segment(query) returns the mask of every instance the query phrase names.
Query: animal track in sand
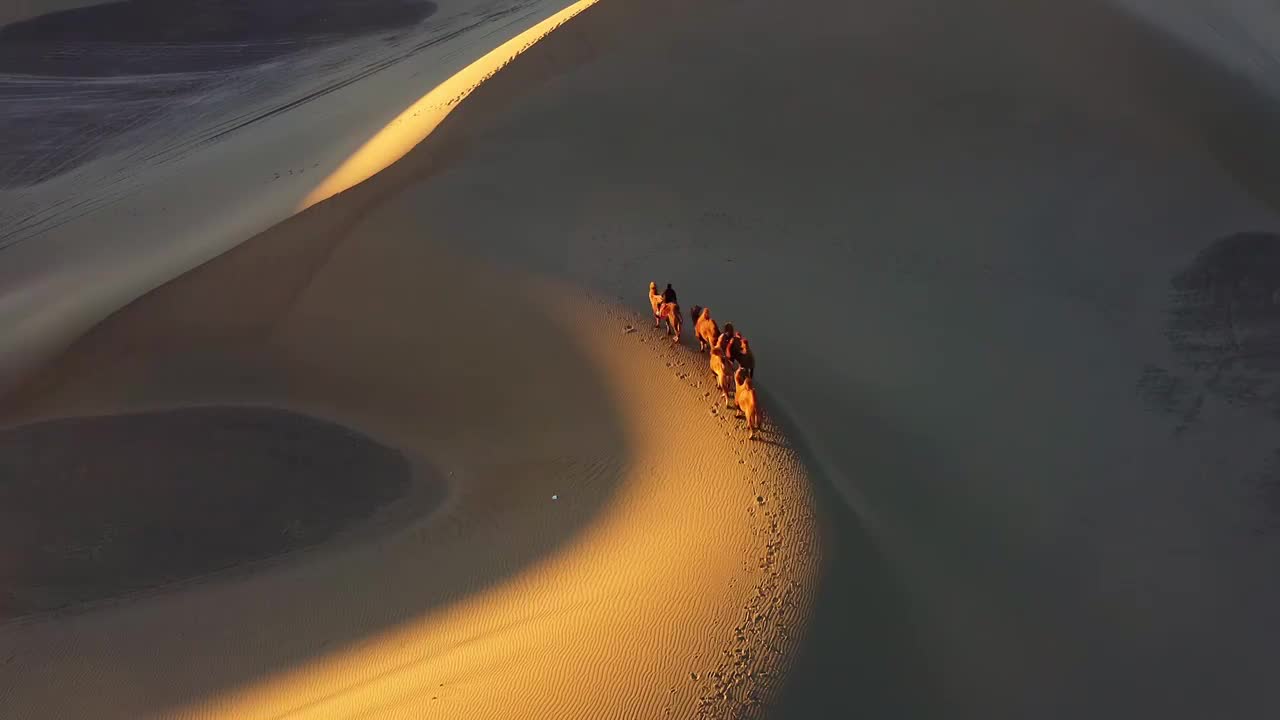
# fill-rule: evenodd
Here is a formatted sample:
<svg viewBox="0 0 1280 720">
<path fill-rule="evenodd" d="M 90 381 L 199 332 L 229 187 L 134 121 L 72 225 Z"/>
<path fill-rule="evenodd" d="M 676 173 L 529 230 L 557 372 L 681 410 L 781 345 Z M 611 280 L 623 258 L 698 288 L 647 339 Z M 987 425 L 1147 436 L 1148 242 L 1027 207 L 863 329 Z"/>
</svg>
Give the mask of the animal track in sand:
<svg viewBox="0 0 1280 720">
<path fill-rule="evenodd" d="M 758 483 L 763 492 L 753 495 L 746 509 L 749 516 L 758 522 L 751 534 L 759 539 L 758 554 L 754 559 L 744 558 L 743 573 L 758 577 L 746 603 L 742 606 L 740 619 L 722 645 L 714 668 L 708 672 L 690 671 L 690 679 L 697 689 L 696 712 L 699 718 L 744 717 L 759 713 L 768 697 L 780 684 L 781 680 L 764 667 L 776 657 L 784 655 L 791 640 L 783 617 L 797 608 L 801 597 L 801 585 L 797 580 L 784 578 L 784 569 L 814 554 L 810 538 L 796 536 L 790 544 L 785 537 L 797 530 L 786 495 L 766 480 L 748 477 L 748 483 Z M 671 353 L 689 350 L 681 344 L 678 349 L 666 344 L 659 346 L 666 368 L 683 362 L 673 362 Z M 729 413 L 721 413 L 718 402 L 707 410 L 722 422 L 729 420 Z M 747 468 L 744 456 L 737 454 L 738 462 L 747 472 L 756 473 L 757 466 Z M 701 383 L 687 383 L 696 393 Z M 703 399 L 712 397 L 711 391 L 702 391 Z M 733 434 L 725 430 L 725 437 L 733 438 Z"/>
</svg>

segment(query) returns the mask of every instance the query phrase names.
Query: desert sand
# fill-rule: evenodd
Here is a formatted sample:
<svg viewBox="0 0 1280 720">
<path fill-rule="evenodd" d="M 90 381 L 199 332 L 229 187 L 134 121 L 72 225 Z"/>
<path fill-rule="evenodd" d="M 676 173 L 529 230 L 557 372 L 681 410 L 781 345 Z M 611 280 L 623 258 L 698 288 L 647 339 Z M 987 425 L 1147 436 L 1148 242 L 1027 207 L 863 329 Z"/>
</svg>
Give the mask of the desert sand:
<svg viewBox="0 0 1280 720">
<path fill-rule="evenodd" d="M 68 610 L 232 568 L 242 568 L 258 560 L 322 543 L 394 502 L 398 516 L 415 517 L 429 510 L 432 500 L 442 496 L 443 483 L 418 468 L 418 482 L 409 482 L 414 469 L 397 450 L 373 443 L 344 427 L 276 409 L 216 406 L 53 420 L 25 425 L 0 435 L 0 457 L 6 458 L 6 482 L 0 486 L 0 544 L 9 550 L 0 581 L 6 595 L 0 603 L 0 620 L 59 610 Z M 386 514 L 370 526 L 385 527 Z"/>
<path fill-rule="evenodd" d="M 513 716 L 598 718 L 756 714 L 777 696 L 802 636 L 821 557 L 808 473 L 775 424 L 760 442 L 747 443 L 745 427 L 713 397 L 705 359 L 669 343 L 623 300 L 587 292 L 526 270 L 474 263 L 421 233 L 396 198 L 460 147 L 397 165 L 327 202 L 410 151 L 470 91 L 517 53 L 588 4 L 530 14 L 526 27 L 439 85 L 387 116 L 343 114 L 355 96 L 375 100 L 389 85 L 435 68 L 439 55 L 413 55 L 395 77 L 371 77 L 317 102 L 311 138 L 291 136 L 296 117 L 281 113 L 290 153 L 317 153 L 359 119 L 370 134 L 306 183 L 285 181 L 263 190 L 232 186 L 245 173 L 274 171 L 250 152 L 271 142 L 257 128 L 227 136 L 217 156 L 193 152 L 169 164 L 222 183 L 241 200 L 265 193 L 263 226 L 320 203 L 131 304 L 25 378 L 4 402 L 5 436 L 20 456 L 25 437 L 48 439 L 50 423 L 105 424 L 155 462 L 141 466 L 66 437 L 68 476 L 60 492 L 75 492 L 74 483 L 128 476 L 117 522 L 93 521 L 130 538 L 180 537 L 168 554 L 60 519 L 79 534 L 50 530 L 37 513 L 61 510 L 47 491 L 27 513 L 56 541 L 17 555 L 15 618 L 1 626 L 0 714 L 48 717 Z M 339 518 L 357 527 L 322 533 L 333 517 L 306 515 L 321 536 L 306 544 L 245 537 L 239 554 L 262 559 L 209 573 L 211 563 L 226 564 L 201 533 L 227 513 L 244 515 L 225 529 L 232 536 L 282 519 L 261 506 L 301 492 L 304 468 L 280 469 L 267 438 L 279 428 L 241 438 L 223 428 L 156 427 L 156 415 L 211 407 L 228 426 L 270 407 L 357 433 L 407 459 L 414 486 L 370 518 Z M 207 474 L 240 474 L 263 486 L 259 495 L 222 489 L 210 499 L 219 511 L 173 516 L 172 476 L 221 439 L 227 458 Z M 365 515 L 366 494 L 387 482 L 365 463 L 312 472 L 332 496 L 347 472 L 349 513 Z M 147 217 L 170 169 L 134 173 L 143 189 L 109 205 L 117 217 Z M 119 258 L 119 274 L 102 278 L 123 297 L 164 279 L 163 273 Z M 73 334 L 96 303 L 79 297 L 46 315 L 54 343 Z M 294 456 L 327 439 L 316 427 L 294 427 L 283 444 Z M 188 201 L 173 220 L 187 228 L 226 212 L 212 200 L 199 211 Z M 135 571 L 130 593 L 92 573 L 109 560 Z M 76 183 L 115 158 L 105 155 L 42 186 Z M 63 225 L 57 237 L 86 243 L 74 228 L 100 225 L 99 210 Z M 47 258 L 37 235 L 11 246 L 36 265 Z M 218 228 L 218 242 L 234 244 L 247 216 L 235 215 Z M 157 584 L 153 577 L 181 562 L 182 582 Z M 65 603 L 94 589 L 107 598 L 86 606 Z M 212 234 L 202 230 L 191 245 L 204 253 Z M 62 600 L 55 613 L 33 613 L 51 598 Z M 169 247 L 161 263 L 190 262 Z M 15 358 L 38 341 L 9 346 Z"/>
<path fill-rule="evenodd" d="M 105 3 L 111 0 L 15 0 L 15 2 L 7 4 L 0 15 L 0 26 L 46 15 Z"/>
<path fill-rule="evenodd" d="M 5 625 L 4 713 L 50 716 L 314 717 L 438 713 L 448 716 L 507 717 L 517 707 L 531 716 L 579 717 L 719 714 L 771 699 L 799 637 L 818 561 L 806 473 L 776 430 L 770 443 L 750 443 L 728 411 L 708 412 L 710 382 L 690 352 L 676 350 L 627 311 L 571 288 L 474 268 L 411 233 L 386 233 L 404 225 L 401 211 L 384 204 L 382 176 L 311 214 L 304 214 L 147 296 L 90 333 L 12 404 L 18 416 L 80 416 L 209 404 L 278 407 L 348 425 L 431 467 L 450 485 L 442 507 L 355 542 L 333 543 L 251 574 L 210 578 L 89 612 L 34 618 Z M 238 277 L 235 303 L 213 291 L 229 276 Z M 129 347 L 148 346 L 144 362 Z"/>
<path fill-rule="evenodd" d="M 0 626 L 0 715 L 238 717 L 734 717 L 1272 717 L 1280 707 L 1270 672 L 1277 664 L 1276 346 L 1280 346 L 1280 249 L 1273 100 L 1264 82 L 1187 23 L 1136 2 L 802 2 L 607 0 L 546 8 L 511 45 L 479 53 L 446 83 L 406 82 L 439 58 L 421 53 L 219 140 L 220 153 L 200 152 L 129 176 L 141 189 L 51 228 L 30 224 L 0 266 L 0 318 L 6 322 L 4 425 L 204 406 L 280 408 L 348 428 L 408 458 L 418 485 L 447 484 L 438 506 L 254 566 L 59 616 L 33 615 Z M 650 328 L 644 285 L 673 281 L 685 306 L 703 304 L 752 339 L 769 432 L 755 444 L 715 398 L 704 360 Z M 57 199 L 91 177 L 81 169 L 26 192 L 58 219 Z M 322 158 L 306 177 L 248 187 L 243 177 Z M 179 207 L 163 181 L 179 170 L 208 193 Z M 92 244 L 101 227 L 144 239 Z"/>
</svg>

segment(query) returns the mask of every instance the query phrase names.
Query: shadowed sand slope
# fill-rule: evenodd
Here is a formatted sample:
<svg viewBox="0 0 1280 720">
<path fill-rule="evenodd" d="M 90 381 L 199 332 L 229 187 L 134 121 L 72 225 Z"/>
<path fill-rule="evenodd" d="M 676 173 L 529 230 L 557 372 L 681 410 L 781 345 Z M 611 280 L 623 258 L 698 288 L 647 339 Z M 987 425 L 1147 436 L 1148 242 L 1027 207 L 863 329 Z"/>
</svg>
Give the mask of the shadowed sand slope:
<svg viewBox="0 0 1280 720">
<path fill-rule="evenodd" d="M 404 493 L 410 468 L 398 453 L 334 425 L 290 413 L 262 408 L 211 407 L 43 422 L 0 431 L 0 544 L 7 552 L 0 564 L 0 619 L 147 588 L 318 543 Z"/>
<path fill-rule="evenodd" d="M 52 13 L 56 13 L 110 2 L 114 0 L 15 0 L 3 6 L 3 12 L 0 12 L 0 26 L 33 18 Z"/>
<path fill-rule="evenodd" d="M 1271 101 L 1102 4 L 800 1 L 785 8 L 766 2 L 644 3 L 614 0 L 597 5 L 479 91 L 467 108 L 499 103 L 504 112 L 471 116 L 464 134 L 475 151 L 404 193 L 409 215 L 459 251 L 543 271 L 644 306 L 634 289 L 649 279 L 674 281 L 683 301 L 708 305 L 752 338 L 762 387 L 788 414 L 849 511 L 823 508 L 838 529 L 809 642 L 802 653 L 781 716 L 1157 717 L 1270 716 L 1280 707 L 1269 673 L 1280 661 L 1271 632 L 1280 591 L 1275 506 L 1276 363 L 1270 361 L 1277 276 L 1270 261 L 1275 234 Z M 426 144 L 448 142 L 449 124 Z"/>
</svg>

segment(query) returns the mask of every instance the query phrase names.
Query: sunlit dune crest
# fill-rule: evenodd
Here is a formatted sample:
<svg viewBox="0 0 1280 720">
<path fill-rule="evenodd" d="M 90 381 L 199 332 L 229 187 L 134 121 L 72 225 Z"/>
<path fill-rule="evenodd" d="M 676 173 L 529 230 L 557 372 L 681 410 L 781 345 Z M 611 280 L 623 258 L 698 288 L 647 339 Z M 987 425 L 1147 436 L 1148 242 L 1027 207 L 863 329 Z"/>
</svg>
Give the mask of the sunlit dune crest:
<svg viewBox="0 0 1280 720">
<path fill-rule="evenodd" d="M 305 209 L 365 180 L 401 158 L 431 133 L 450 112 L 477 87 L 522 52 L 599 0 L 579 0 L 507 41 L 437 86 L 401 113 L 365 143 L 303 199 L 297 209 Z"/>
</svg>

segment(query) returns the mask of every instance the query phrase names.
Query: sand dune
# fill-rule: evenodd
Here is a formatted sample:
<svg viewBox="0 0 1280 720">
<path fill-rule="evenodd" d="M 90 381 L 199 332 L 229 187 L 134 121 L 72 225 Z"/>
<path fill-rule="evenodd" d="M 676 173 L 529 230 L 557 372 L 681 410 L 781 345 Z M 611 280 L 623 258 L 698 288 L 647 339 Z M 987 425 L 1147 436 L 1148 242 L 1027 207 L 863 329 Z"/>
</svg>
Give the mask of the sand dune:
<svg viewBox="0 0 1280 720">
<path fill-rule="evenodd" d="M 6 255 L 0 266 L 0 324 L 10 341 L 0 346 L 0 387 L 10 387 L 23 372 L 58 351 L 95 322 L 147 290 L 222 252 L 317 201 L 317 184 L 345 165 L 360 148 L 408 107 L 430 96 L 431 105 L 399 123 L 401 153 L 423 138 L 486 71 L 490 73 L 574 11 L 561 0 L 470 2 L 445 1 L 424 25 L 390 40 L 360 39 L 232 72 L 207 92 L 185 97 L 190 112 L 157 115 L 110 92 L 104 106 L 142 123 L 141 135 L 126 134 L 96 158 L 35 186 L 0 189 L 0 247 Z M 156 52 L 147 59 L 161 71 L 172 53 Z M 145 76 L 114 79 L 128 84 L 146 84 Z"/>
<path fill-rule="evenodd" d="M 1269 678 L 1280 657 L 1268 631 L 1277 599 L 1274 436 L 1280 272 L 1272 98 L 1219 63 L 1104 3 L 802 0 L 798 3 L 601 0 L 478 87 L 447 117 L 414 122 L 413 103 L 373 76 L 345 91 L 383 114 L 288 197 L 309 209 L 138 301 L 96 328 L 6 399 L 4 422 L 219 402 L 274 405 L 349 426 L 444 472 L 452 493 L 441 510 L 368 542 L 323 550 L 255 574 L 158 595 L 105 612 L 0 626 L 0 714 L 306 716 L 595 717 L 726 716 L 758 697 L 780 717 L 1270 717 L 1280 705 Z M 644 283 L 668 281 L 752 338 L 773 443 L 745 444 L 739 423 L 717 412 L 703 361 L 645 327 Z M 186 223 L 223 209 L 229 193 L 177 216 Z M 206 253 L 238 241 L 229 222 Z"/>
<path fill-rule="evenodd" d="M 0 620 L 41 612 L 82 609 L 89 602 L 114 599 L 322 543 L 363 523 L 385 527 L 392 503 L 399 517 L 422 516 L 440 496 L 440 481 L 418 467 L 417 493 L 407 493 L 412 466 L 397 452 L 335 425 L 270 408 L 236 407 L 188 407 L 175 410 L 53 420 L 0 432 L 0 456 L 6 460 L 5 482 L 0 485 L 0 547 L 6 548 L 0 568 Z"/>
<path fill-rule="evenodd" d="M 148 295 L 99 326 L 5 400 L 5 423 L 219 404 L 279 407 L 354 428 L 448 477 L 451 493 L 439 511 L 340 546 L 332 544 L 243 573 L 194 582 L 93 612 L 10 623 L 0 629 L 2 713 L 44 716 L 324 717 L 395 713 L 503 717 L 519 712 L 544 717 L 724 715 L 774 698 L 803 628 L 819 556 L 806 473 L 775 428 L 768 443 L 746 444 L 744 428 L 716 407 L 703 359 L 670 347 L 632 311 L 520 270 L 479 267 L 445 252 L 408 219 L 402 193 L 426 167 L 440 167 L 448 153 L 429 153 L 417 163 L 402 163 Z M 412 146 L 398 123 L 388 139 L 365 143 L 385 163 Z"/>
<path fill-rule="evenodd" d="M 1254 303 L 1280 284 L 1268 250 L 1277 240 L 1264 110 L 1268 102 L 1151 31 L 1101 5 L 806 2 L 791 6 L 784 22 L 767 3 L 701 5 L 705 12 L 614 2 L 599 7 L 552 42 L 612 46 L 607 56 L 560 74 L 473 135 L 484 151 L 421 186 L 415 196 L 421 223 L 478 255 L 536 267 L 601 291 L 622 291 L 634 277 L 668 276 L 753 337 L 766 389 L 783 404 L 874 544 L 878 563 L 832 567 L 825 586 L 847 600 L 818 607 L 816 643 L 804 655 L 788 700 L 808 717 L 831 712 L 1021 717 L 1266 715 L 1277 705 L 1262 674 L 1280 658 L 1274 645 L 1258 636 L 1277 597 L 1271 450 L 1274 376 L 1267 361 L 1230 360 L 1231 308 L 1248 309 L 1248 340 L 1263 358 L 1276 335 L 1274 310 Z M 1197 256 L 1244 229 L 1265 231 L 1257 241 Z M 1173 283 L 1185 273 L 1229 283 L 1232 295 L 1211 295 L 1208 282 Z M 1190 330 L 1171 324 L 1191 310 L 1211 320 Z M 501 215 L 466 212 L 482 199 L 505 208 Z M 858 597 L 867 584 L 899 588 L 874 599 Z M 488 89 L 533 80 L 502 75 Z M 530 242 L 494 243 L 488 239 L 532 234 Z M 822 694 L 843 682 L 847 695 Z M 902 628 L 886 638 L 876 626 Z"/>
<path fill-rule="evenodd" d="M 1174 0 L 1167 2 L 1152 0 L 1110 0 L 1114 5 L 1132 13 L 1146 23 L 1167 33 L 1178 42 L 1192 48 L 1200 59 L 1215 63 L 1246 77 L 1258 86 L 1272 93 L 1280 91 L 1280 81 L 1275 72 L 1280 61 L 1280 9 L 1272 4 L 1252 1 L 1216 2 L 1209 0 Z"/>
<path fill-rule="evenodd" d="M 362 65 L 394 45 L 396 36 L 416 33 L 439 7 L 425 0 L 328 1 L 303 4 L 282 0 L 216 0 L 200 3 L 197 12 L 187 3 L 150 0 L 131 0 L 47 15 L 0 28 L 0 134 L 0 187 L 22 187 L 46 182 L 101 157 L 127 152 L 129 170 L 137 174 L 164 141 L 223 132 L 246 121 L 248 99 L 268 97 L 278 103 L 282 96 L 320 78 L 353 74 L 349 65 L 358 60 Z M 448 27 L 455 24 L 448 17 L 429 21 L 433 26 Z M 227 106 L 239 106 L 231 119 L 225 118 Z"/>
<path fill-rule="evenodd" d="M 792 454 L 773 444 L 748 444 L 733 420 L 709 413 L 701 364 L 646 330 L 623 332 L 639 318 L 569 288 L 476 269 L 390 228 L 404 227 L 404 206 L 383 200 L 377 180 L 269 233 L 148 296 L 94 330 L 15 403 L 18 417 L 84 414 L 209 402 L 250 402 L 290 408 L 357 427 L 411 455 L 428 459 L 450 478 L 453 493 L 442 510 L 390 534 L 243 578 L 188 587 L 103 612 L 4 626 L 4 715 L 136 717 L 155 713 L 199 717 L 323 717 L 427 711 L 478 717 L 508 717 L 513 706 L 542 717 L 693 715 L 702 702 L 721 708 L 767 699 L 800 632 L 815 555 L 805 474 Z M 236 313 L 211 291 L 233 278 L 249 314 Z M 335 230 L 320 229 L 346 213 L 353 216 Z"/>
<path fill-rule="evenodd" d="M 101 4 L 111 0 L 16 0 L 15 2 L 7 4 L 0 16 L 0 26 L 48 14 Z"/>
</svg>

